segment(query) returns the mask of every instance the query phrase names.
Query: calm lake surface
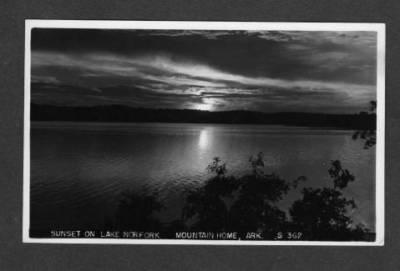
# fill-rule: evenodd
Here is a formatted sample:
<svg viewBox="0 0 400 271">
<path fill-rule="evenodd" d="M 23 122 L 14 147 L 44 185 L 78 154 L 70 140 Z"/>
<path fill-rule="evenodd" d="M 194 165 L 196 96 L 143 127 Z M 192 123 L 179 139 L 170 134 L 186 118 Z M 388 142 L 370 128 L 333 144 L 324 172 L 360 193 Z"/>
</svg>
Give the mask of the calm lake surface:
<svg viewBox="0 0 400 271">
<path fill-rule="evenodd" d="M 265 154 L 266 172 L 273 172 L 289 181 L 299 176 L 307 176 L 307 181 L 302 185 L 310 187 L 331 186 L 332 182 L 327 171 L 331 160 L 340 160 L 343 166 L 355 175 L 356 179 L 346 190 L 346 196 L 355 200 L 358 208 L 353 214 L 354 221 L 364 224 L 374 232 L 375 216 L 375 148 L 363 150 L 363 142 L 352 140 L 352 131 L 264 125 L 186 124 L 151 123 L 139 124 L 81 123 L 42 123 L 32 123 L 31 138 L 31 229 L 96 229 L 114 215 L 122 193 L 128 191 L 144 194 L 156 193 L 166 208 L 157 215 L 163 221 L 167 222 L 179 217 L 185 194 L 189 190 L 202 185 L 207 178 L 211 176 L 205 169 L 214 156 L 218 156 L 227 163 L 228 174 L 240 174 L 249 170 L 248 157 L 261 151 Z M 285 209 L 300 196 L 301 186 L 295 191 L 290 192 L 280 204 Z"/>
</svg>

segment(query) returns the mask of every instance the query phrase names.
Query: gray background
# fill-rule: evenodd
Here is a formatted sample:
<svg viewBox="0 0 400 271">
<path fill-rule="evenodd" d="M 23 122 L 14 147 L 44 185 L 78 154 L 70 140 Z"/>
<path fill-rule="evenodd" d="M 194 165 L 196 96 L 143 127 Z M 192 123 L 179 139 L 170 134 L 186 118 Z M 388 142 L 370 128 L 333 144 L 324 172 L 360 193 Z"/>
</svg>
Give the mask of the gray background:
<svg viewBox="0 0 400 271">
<path fill-rule="evenodd" d="M 0 266 L 0 270 L 182 270 L 400 270 L 400 253 L 399 238 L 400 220 L 398 199 L 400 199 L 400 168 L 398 164 L 400 152 L 399 131 L 400 107 L 396 107 L 399 98 L 398 91 L 400 80 L 399 72 L 400 36 L 400 1 L 323 0 L 271 1 L 182 0 L 166 1 L 143 0 L 97 1 L 80 0 L 76 1 L 38 0 L 32 1 L 0 0 Z M 387 29 L 386 73 L 386 234 L 384 247 L 314 247 L 268 246 L 264 247 L 188 246 L 101 245 L 54 245 L 22 244 L 22 171 L 23 145 L 24 19 L 108 19 L 131 20 L 188 20 L 292 22 L 385 22 Z"/>
</svg>

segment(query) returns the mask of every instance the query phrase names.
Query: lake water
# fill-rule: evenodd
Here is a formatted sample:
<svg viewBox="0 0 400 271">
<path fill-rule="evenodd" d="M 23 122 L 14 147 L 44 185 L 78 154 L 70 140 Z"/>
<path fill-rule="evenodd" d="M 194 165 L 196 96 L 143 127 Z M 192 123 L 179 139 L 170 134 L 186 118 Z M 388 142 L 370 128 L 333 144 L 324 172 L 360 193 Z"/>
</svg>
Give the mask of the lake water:
<svg viewBox="0 0 400 271">
<path fill-rule="evenodd" d="M 275 173 L 287 180 L 292 180 L 299 176 L 307 176 L 306 186 L 317 187 L 330 186 L 332 182 L 327 172 L 331 160 L 340 160 L 343 166 L 355 175 L 356 179 L 346 190 L 346 195 L 356 201 L 358 208 L 352 215 L 355 221 L 362 223 L 374 231 L 375 215 L 375 148 L 363 150 L 363 142 L 352 140 L 353 131 L 260 125 L 185 124 L 149 123 L 141 124 L 77 123 L 32 123 L 31 138 L 31 229 L 94 229 L 113 216 L 123 191 L 133 191 L 137 193 L 157 193 L 160 201 L 168 208 L 158 214 L 161 220 L 167 222 L 179 217 L 186 191 L 199 186 L 211 175 L 205 169 L 214 156 L 218 156 L 227 163 L 228 174 L 240 174 L 249 170 L 248 157 L 261 151 L 265 154 L 265 171 Z M 301 196 L 299 189 L 289 193 L 280 204 L 284 209 Z"/>
</svg>

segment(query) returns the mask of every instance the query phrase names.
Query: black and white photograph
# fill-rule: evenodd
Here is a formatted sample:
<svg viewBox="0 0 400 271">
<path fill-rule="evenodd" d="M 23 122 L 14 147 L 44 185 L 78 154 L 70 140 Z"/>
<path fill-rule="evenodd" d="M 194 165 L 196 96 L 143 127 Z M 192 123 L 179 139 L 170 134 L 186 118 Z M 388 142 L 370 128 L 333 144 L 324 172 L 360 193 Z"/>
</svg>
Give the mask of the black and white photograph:
<svg viewBox="0 0 400 271">
<path fill-rule="evenodd" d="M 38 243 L 66 243 L 260 245 L 384 245 L 384 206 L 385 24 L 363 23 L 256 23 L 232 22 L 112 21 L 75 21 L 27 20 L 25 40 L 25 84 L 23 241 Z"/>
</svg>

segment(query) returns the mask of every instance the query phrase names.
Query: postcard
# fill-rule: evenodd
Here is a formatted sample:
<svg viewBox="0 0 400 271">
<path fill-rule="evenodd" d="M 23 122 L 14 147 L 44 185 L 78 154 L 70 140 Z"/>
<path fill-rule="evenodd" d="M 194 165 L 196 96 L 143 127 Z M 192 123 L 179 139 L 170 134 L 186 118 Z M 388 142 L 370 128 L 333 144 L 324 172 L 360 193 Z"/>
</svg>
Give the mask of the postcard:
<svg viewBox="0 0 400 271">
<path fill-rule="evenodd" d="M 24 166 L 23 241 L 31 243 L 248 245 L 330 245 L 381 246 L 384 242 L 385 25 L 372 23 L 305 23 L 149 21 L 26 20 L 25 73 Z"/>
</svg>

